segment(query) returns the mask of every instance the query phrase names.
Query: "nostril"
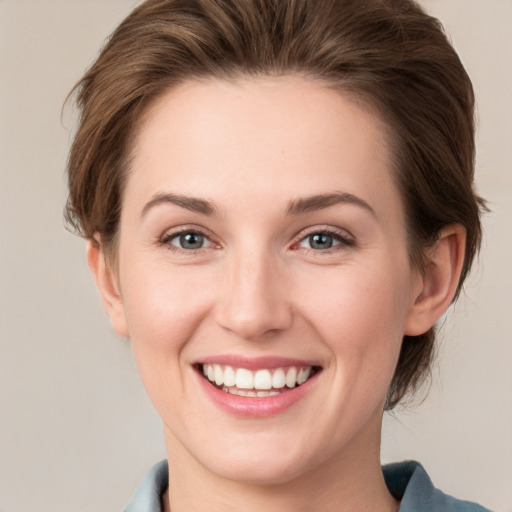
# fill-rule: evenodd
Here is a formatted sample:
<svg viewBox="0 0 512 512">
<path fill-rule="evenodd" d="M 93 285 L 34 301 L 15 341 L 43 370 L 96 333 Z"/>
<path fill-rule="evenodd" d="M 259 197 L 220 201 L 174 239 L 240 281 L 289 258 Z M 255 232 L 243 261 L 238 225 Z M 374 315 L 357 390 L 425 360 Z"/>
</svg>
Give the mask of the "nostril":
<svg viewBox="0 0 512 512">
<path fill-rule="evenodd" d="M 283 294 L 284 286 L 274 268 L 269 268 L 270 264 L 262 263 L 267 260 L 263 256 L 253 265 L 244 262 L 242 270 L 237 267 L 224 287 L 224 295 L 217 305 L 216 316 L 217 323 L 224 329 L 233 333 L 246 340 L 260 341 L 274 336 L 291 325 L 292 313 L 290 305 Z M 254 256 L 248 256 L 254 263 Z"/>
<path fill-rule="evenodd" d="M 217 320 L 218 324 L 224 329 L 246 340 L 257 341 L 264 341 L 277 335 L 291 326 L 292 320 L 292 316 L 291 311 L 287 311 L 285 305 L 278 305 L 266 304 L 259 307 L 245 308 L 241 305 L 225 310 L 218 315 Z"/>
</svg>

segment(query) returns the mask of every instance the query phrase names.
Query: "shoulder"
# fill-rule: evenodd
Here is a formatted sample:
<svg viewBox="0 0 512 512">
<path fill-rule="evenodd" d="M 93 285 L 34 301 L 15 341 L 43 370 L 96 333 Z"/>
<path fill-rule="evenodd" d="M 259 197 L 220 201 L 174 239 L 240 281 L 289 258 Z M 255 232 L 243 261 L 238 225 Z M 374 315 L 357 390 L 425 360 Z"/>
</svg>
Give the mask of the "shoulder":
<svg viewBox="0 0 512 512">
<path fill-rule="evenodd" d="M 410 461 L 387 465 L 383 467 L 384 477 L 389 490 L 396 498 L 401 500 L 401 505 L 398 512 L 422 512 L 426 511 L 433 512 L 439 511 L 446 512 L 490 512 L 489 510 L 475 503 L 457 499 L 444 493 L 435 487 L 425 470 L 418 462 Z"/>
<path fill-rule="evenodd" d="M 435 487 L 425 470 L 418 462 L 408 461 L 399 463 L 390 464 L 383 467 L 384 477 L 389 490 L 398 499 L 402 501 L 398 512 L 490 512 L 489 510 L 475 503 L 457 499 L 444 493 Z M 168 478 L 168 462 L 164 460 L 156 464 L 151 468 L 137 488 L 124 512 L 162 512 L 161 497 L 167 488 Z"/>
<path fill-rule="evenodd" d="M 123 512 L 162 512 L 161 498 L 168 486 L 168 465 L 165 459 L 152 467 L 145 476 L 137 488 Z"/>
</svg>

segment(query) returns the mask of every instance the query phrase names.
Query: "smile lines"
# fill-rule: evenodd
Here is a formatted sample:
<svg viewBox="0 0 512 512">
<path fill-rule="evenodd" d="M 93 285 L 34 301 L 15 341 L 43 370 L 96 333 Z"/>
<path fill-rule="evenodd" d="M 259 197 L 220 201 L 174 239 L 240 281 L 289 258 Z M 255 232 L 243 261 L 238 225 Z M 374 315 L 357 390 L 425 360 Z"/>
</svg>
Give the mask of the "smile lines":
<svg viewBox="0 0 512 512">
<path fill-rule="evenodd" d="M 202 373 L 210 382 L 223 391 L 241 396 L 258 397 L 274 396 L 300 385 L 307 381 L 312 376 L 314 369 L 312 366 L 297 367 L 297 366 L 273 368 L 274 369 L 261 369 L 254 371 L 244 368 L 236 368 L 227 365 L 213 364 L 202 364 Z"/>
</svg>

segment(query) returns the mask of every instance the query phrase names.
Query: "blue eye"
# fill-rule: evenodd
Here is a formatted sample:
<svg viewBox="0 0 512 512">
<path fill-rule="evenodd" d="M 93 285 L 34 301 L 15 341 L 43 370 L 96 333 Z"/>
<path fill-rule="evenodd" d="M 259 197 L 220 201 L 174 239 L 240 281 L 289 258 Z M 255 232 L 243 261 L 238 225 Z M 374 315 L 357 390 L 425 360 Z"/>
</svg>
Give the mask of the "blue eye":
<svg viewBox="0 0 512 512">
<path fill-rule="evenodd" d="M 300 240 L 298 247 L 309 250 L 313 250 L 319 252 L 323 251 L 328 252 L 339 246 L 354 246 L 354 240 L 341 234 L 324 231 L 325 232 L 320 231 L 311 233 Z"/>
<path fill-rule="evenodd" d="M 299 245 L 301 247 L 317 250 L 324 250 L 329 249 L 336 245 L 340 245 L 340 241 L 332 235 L 327 233 L 315 233 L 308 236 L 301 241 Z"/>
<path fill-rule="evenodd" d="M 169 237 L 167 243 L 178 248 L 186 250 L 195 250 L 202 249 L 208 247 L 212 245 L 211 241 L 206 237 L 200 233 L 191 231 L 189 232 L 183 232 L 175 236 Z"/>
</svg>

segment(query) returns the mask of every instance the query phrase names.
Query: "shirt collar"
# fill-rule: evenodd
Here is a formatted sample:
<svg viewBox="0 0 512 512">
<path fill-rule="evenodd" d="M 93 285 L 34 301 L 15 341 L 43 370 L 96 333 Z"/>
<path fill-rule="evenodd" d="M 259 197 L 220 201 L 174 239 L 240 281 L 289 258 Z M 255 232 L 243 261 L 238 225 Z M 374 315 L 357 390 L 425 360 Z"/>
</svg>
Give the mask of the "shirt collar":
<svg viewBox="0 0 512 512">
<path fill-rule="evenodd" d="M 408 461 L 399 463 L 390 464 L 383 467 L 383 473 L 387 487 L 396 499 L 401 500 L 401 504 L 398 512 L 424 512 L 424 510 L 450 512 L 490 512 L 489 510 L 470 502 L 458 500 L 447 495 L 435 488 L 425 470 L 418 462 Z M 161 498 L 168 487 L 168 465 L 166 459 L 153 466 L 139 485 L 126 508 L 123 512 L 163 512 Z"/>
</svg>

